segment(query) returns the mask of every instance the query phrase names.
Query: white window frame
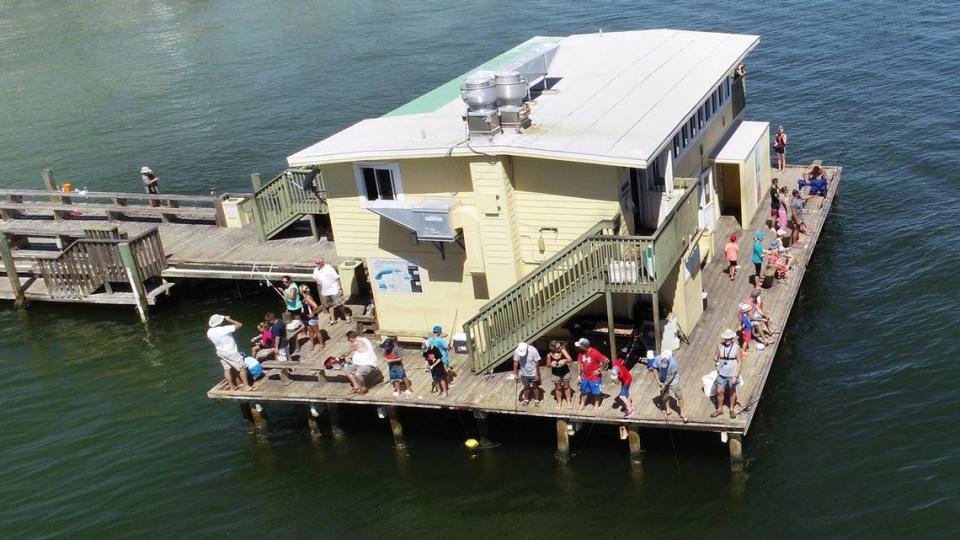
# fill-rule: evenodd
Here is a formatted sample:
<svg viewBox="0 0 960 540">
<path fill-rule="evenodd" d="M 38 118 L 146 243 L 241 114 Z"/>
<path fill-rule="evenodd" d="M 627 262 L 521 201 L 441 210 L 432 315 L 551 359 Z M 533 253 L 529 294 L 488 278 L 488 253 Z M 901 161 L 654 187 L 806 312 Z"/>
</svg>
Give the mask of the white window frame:
<svg viewBox="0 0 960 540">
<path fill-rule="evenodd" d="M 358 196 L 361 205 L 365 208 L 374 202 L 378 205 L 388 205 L 395 202 L 404 200 L 404 195 L 400 172 L 399 162 L 356 162 L 354 165 L 355 178 Z M 385 169 L 390 171 L 394 189 L 395 198 L 392 200 L 381 199 L 369 200 L 366 191 L 362 170 L 364 168 Z"/>
</svg>

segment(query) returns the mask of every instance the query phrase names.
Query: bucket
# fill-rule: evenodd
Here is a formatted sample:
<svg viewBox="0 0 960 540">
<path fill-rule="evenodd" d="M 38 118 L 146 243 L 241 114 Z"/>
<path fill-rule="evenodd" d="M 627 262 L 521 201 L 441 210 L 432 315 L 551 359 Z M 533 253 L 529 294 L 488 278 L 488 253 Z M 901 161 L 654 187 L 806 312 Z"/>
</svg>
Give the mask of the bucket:
<svg viewBox="0 0 960 540">
<path fill-rule="evenodd" d="M 69 192 L 73 191 L 72 188 L 72 184 L 70 183 L 62 183 L 61 188 L 62 192 Z"/>
</svg>

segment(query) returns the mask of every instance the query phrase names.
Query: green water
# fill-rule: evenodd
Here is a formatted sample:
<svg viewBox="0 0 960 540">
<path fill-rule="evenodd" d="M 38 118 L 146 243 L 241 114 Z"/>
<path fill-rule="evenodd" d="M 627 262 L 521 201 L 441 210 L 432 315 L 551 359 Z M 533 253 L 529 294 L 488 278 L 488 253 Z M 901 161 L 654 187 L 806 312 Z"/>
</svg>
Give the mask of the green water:
<svg viewBox="0 0 960 540">
<path fill-rule="evenodd" d="M 882 537 L 954 538 L 960 534 L 960 460 L 956 260 L 958 246 L 956 183 L 960 130 L 956 6 L 948 2 L 785 2 L 715 8 L 684 0 L 672 3 L 525 3 L 161 1 L 0 2 L 0 186 L 40 187 L 39 168 L 53 167 L 59 180 L 94 189 L 140 189 L 137 169 L 146 164 L 158 172 L 167 191 L 246 190 L 249 172 L 274 173 L 288 155 L 363 117 L 379 116 L 532 36 L 661 26 L 761 34 L 761 46 L 749 57 L 749 116 L 788 127 L 794 160 L 820 159 L 845 166 L 841 201 L 823 234 L 746 444 L 747 475 L 731 475 L 717 437 L 665 432 L 642 433 L 646 460 L 641 474 L 630 474 L 624 445 L 609 427 L 583 431 L 573 439 L 574 460 L 567 468 L 554 462 L 552 423 L 493 417 L 492 436 L 504 445 L 495 451 L 472 457 L 461 444 L 475 429 L 471 419 L 448 412 L 404 413 L 409 455 L 394 453 L 387 424 L 366 408 L 343 410 L 344 443 L 309 441 L 300 410 L 271 411 L 272 431 L 267 442 L 248 437 L 236 406 L 205 399 L 220 371 L 202 334 L 207 316 L 215 310 L 252 322 L 276 300 L 254 287 L 182 283 L 146 327 L 124 308 L 31 306 L 26 312 L 0 306 L 0 409 L 4 414 L 0 436 L 0 538 L 17 537 L 429 537 L 702 537 L 715 533 L 763 538 Z"/>
</svg>

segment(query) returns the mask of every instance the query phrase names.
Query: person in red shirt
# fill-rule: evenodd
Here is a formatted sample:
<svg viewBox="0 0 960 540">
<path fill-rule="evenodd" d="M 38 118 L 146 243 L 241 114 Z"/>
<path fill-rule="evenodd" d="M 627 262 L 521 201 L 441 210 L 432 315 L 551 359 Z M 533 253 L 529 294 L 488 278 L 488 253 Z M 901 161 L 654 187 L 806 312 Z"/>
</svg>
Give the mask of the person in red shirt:
<svg viewBox="0 0 960 540">
<path fill-rule="evenodd" d="M 575 343 L 578 350 L 577 363 L 579 370 L 578 381 L 581 393 L 579 410 L 583 410 L 586 406 L 587 398 L 591 396 L 594 406 L 594 414 L 598 413 L 602 396 L 602 371 L 609 360 L 595 348 L 592 347 L 587 339 L 581 338 Z"/>
<path fill-rule="evenodd" d="M 624 417 L 628 417 L 632 415 L 634 411 L 632 406 L 632 402 L 629 397 L 629 388 L 632 382 L 632 375 L 624 363 L 623 358 L 617 358 L 613 363 L 613 368 L 611 372 L 612 378 L 619 381 L 621 385 L 621 389 L 617 398 L 622 405 L 624 413 Z"/>
</svg>

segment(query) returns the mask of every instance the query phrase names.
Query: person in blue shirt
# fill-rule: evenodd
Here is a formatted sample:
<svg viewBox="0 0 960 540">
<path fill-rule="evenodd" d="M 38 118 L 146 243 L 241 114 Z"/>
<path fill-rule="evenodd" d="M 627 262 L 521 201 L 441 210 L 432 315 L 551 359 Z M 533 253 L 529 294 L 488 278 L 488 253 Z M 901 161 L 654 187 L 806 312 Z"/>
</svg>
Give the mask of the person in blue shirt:
<svg viewBox="0 0 960 540">
<path fill-rule="evenodd" d="M 665 417 L 671 414 L 669 403 L 670 394 L 672 393 L 676 401 L 681 420 L 686 424 L 689 420 L 683 411 L 683 397 L 680 385 L 680 378 L 677 361 L 673 358 L 671 349 L 664 349 L 660 356 L 656 357 L 649 361 L 647 367 L 659 385 L 660 391 L 659 399 L 662 404 Z"/>
<path fill-rule="evenodd" d="M 433 334 L 428 340 L 430 346 L 440 350 L 442 362 L 446 372 L 446 376 L 449 388 L 454 386 L 452 379 L 456 375 L 450 366 L 449 352 L 452 347 L 452 342 L 443 336 L 443 328 L 439 325 L 435 325 L 432 329 Z"/>
<path fill-rule="evenodd" d="M 819 167 L 814 167 L 812 171 L 807 178 L 801 178 L 798 182 L 798 187 L 802 189 L 805 186 L 809 186 L 808 194 L 801 197 L 805 200 L 815 197 L 821 197 L 821 202 L 820 206 L 822 209 L 823 200 L 826 196 L 829 188 L 829 179 L 825 170 Z"/>
<path fill-rule="evenodd" d="M 756 232 L 752 249 L 752 259 L 755 269 L 755 275 L 754 282 L 756 286 L 759 286 L 762 271 L 763 259 L 765 252 L 762 242 L 765 237 L 764 232 Z"/>
</svg>

